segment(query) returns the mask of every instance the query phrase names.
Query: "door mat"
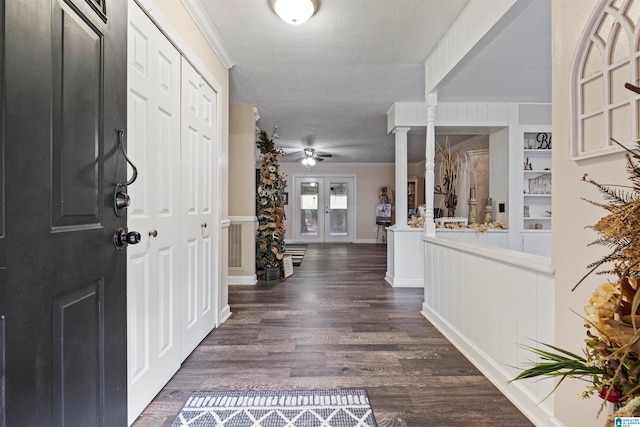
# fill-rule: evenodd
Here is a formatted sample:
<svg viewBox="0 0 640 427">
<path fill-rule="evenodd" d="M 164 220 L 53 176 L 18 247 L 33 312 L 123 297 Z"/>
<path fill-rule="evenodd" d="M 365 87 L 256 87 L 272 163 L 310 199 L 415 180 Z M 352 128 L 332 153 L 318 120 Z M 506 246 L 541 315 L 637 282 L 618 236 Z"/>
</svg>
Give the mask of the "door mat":
<svg viewBox="0 0 640 427">
<path fill-rule="evenodd" d="M 366 391 L 362 389 L 346 389 L 344 390 L 244 391 L 214 392 L 193 392 L 171 427 L 335 427 L 377 427 Z"/>
<path fill-rule="evenodd" d="M 293 266 L 300 266 L 307 249 L 306 245 L 286 245 L 284 255 L 292 255 Z"/>
</svg>

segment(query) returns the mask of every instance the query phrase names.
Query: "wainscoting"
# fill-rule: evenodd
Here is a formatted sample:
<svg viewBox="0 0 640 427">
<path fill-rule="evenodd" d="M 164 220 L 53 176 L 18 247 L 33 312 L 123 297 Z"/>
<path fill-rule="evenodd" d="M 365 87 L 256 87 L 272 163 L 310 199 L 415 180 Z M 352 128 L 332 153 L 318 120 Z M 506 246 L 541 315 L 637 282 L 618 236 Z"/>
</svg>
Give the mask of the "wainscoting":
<svg viewBox="0 0 640 427">
<path fill-rule="evenodd" d="M 435 237 L 424 237 L 426 272 L 423 309 L 422 313 L 501 391 L 524 413 L 537 425 L 548 425 L 553 416 L 553 398 L 540 403 L 552 389 L 554 382 L 529 380 L 506 384 L 520 371 L 516 368 L 533 359 L 532 353 L 520 348 L 518 344 L 534 345 L 533 340 L 550 343 L 554 343 L 554 271 L 547 258 L 504 249 L 454 241 Z"/>
</svg>

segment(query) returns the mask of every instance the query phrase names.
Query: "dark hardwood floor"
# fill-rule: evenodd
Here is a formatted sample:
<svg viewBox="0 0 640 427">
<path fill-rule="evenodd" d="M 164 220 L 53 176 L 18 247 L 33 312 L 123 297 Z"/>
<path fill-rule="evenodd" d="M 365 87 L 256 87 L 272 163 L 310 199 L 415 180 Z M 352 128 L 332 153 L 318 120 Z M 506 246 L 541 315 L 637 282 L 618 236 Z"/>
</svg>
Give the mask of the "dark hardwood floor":
<svg viewBox="0 0 640 427">
<path fill-rule="evenodd" d="M 482 374 L 420 314 L 423 295 L 422 289 L 393 289 L 384 280 L 386 269 L 386 246 L 371 244 L 337 244 L 333 245 L 310 245 L 302 263 L 287 280 L 273 284 L 262 283 L 257 286 L 230 286 L 229 297 L 233 316 L 204 340 L 134 424 L 135 427 L 169 426 L 192 391 L 202 390 L 366 388 L 378 426 L 529 426 L 533 425 Z"/>
</svg>

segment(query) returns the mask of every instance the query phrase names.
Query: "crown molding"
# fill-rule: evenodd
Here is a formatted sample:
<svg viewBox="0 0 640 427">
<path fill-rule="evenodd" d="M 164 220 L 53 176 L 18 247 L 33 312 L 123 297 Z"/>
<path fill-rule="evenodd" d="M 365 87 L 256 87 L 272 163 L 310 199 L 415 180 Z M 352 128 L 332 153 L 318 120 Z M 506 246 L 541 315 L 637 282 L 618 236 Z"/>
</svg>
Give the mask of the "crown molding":
<svg viewBox="0 0 640 427">
<path fill-rule="evenodd" d="M 186 9 L 220 60 L 227 70 L 232 68 L 235 64 L 235 61 L 215 27 L 211 21 L 201 1 L 202 0 L 180 0 Z"/>
</svg>

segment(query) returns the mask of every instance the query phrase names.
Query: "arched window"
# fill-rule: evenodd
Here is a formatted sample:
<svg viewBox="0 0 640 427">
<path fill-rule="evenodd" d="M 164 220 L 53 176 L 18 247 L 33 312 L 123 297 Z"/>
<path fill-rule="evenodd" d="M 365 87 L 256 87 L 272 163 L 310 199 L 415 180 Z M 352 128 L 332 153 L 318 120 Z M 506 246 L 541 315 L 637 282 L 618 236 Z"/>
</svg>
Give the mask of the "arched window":
<svg viewBox="0 0 640 427">
<path fill-rule="evenodd" d="M 571 156 L 574 160 L 602 155 L 618 151 L 619 147 L 610 139 L 614 138 L 627 146 L 637 139 L 640 134 L 638 115 L 640 108 L 640 95 L 625 88 L 627 82 L 640 87 L 640 0 L 600 0 L 584 30 L 574 60 L 571 72 L 572 98 L 572 115 Z"/>
</svg>

